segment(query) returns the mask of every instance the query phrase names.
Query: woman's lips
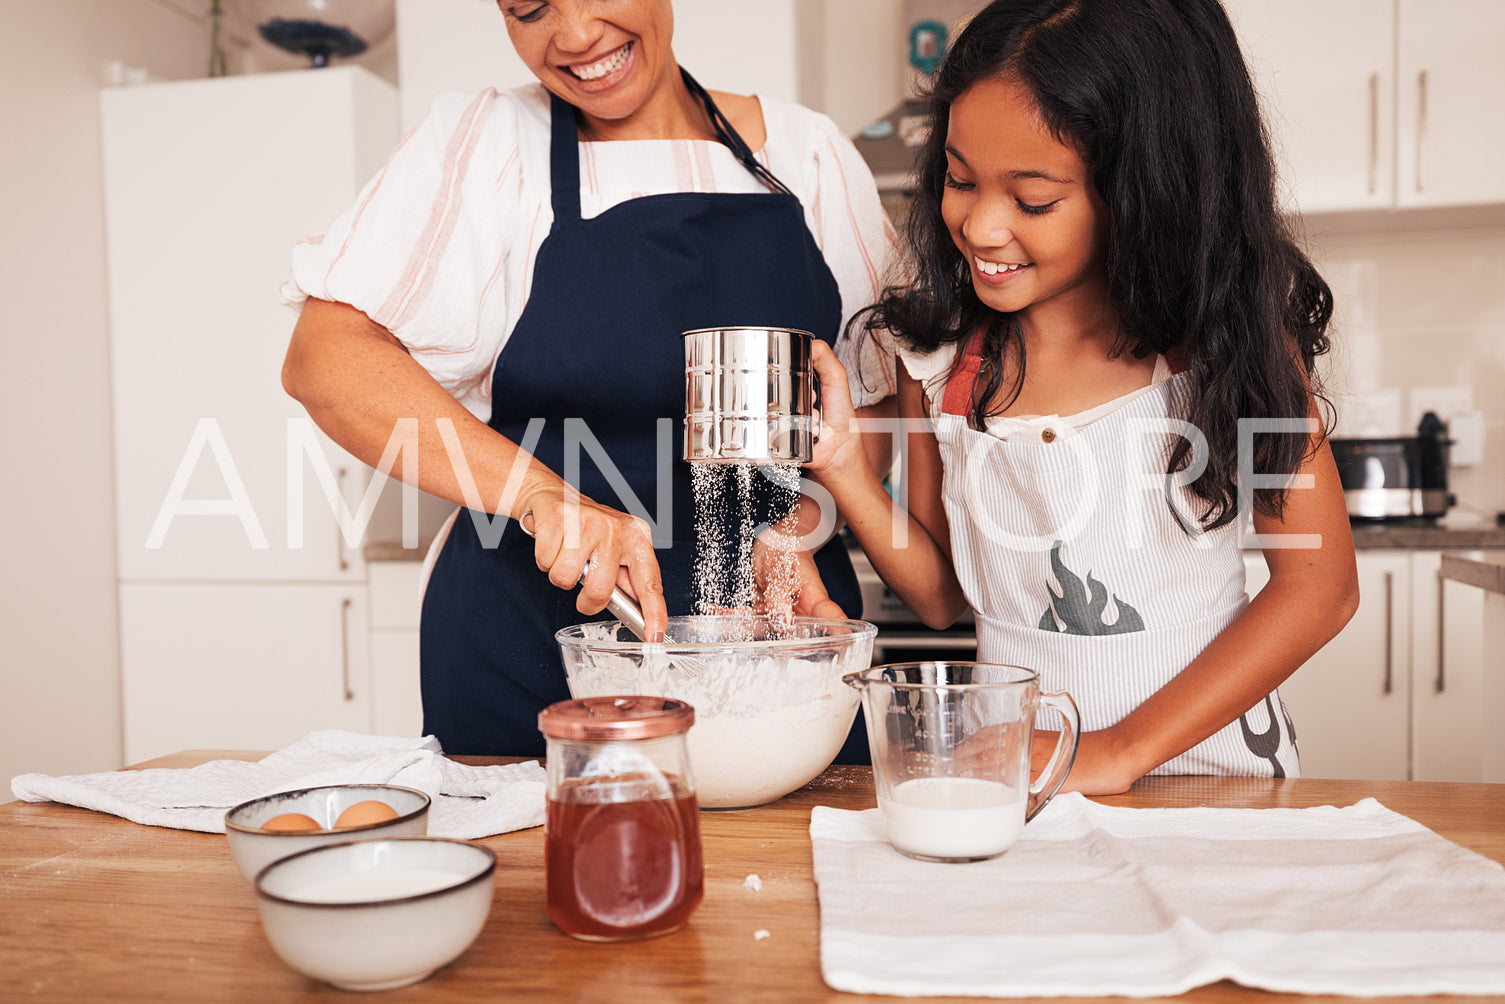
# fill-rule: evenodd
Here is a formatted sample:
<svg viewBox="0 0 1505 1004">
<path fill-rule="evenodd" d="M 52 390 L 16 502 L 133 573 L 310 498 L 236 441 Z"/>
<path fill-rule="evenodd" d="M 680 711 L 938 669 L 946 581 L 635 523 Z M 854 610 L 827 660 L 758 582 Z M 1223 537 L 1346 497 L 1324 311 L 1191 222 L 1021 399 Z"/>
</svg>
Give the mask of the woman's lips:
<svg viewBox="0 0 1505 1004">
<path fill-rule="evenodd" d="M 633 42 L 627 42 L 602 58 L 593 61 L 567 64 L 562 67 L 577 88 L 583 91 L 594 92 L 609 88 L 619 82 L 630 69 L 634 52 Z"/>
</svg>

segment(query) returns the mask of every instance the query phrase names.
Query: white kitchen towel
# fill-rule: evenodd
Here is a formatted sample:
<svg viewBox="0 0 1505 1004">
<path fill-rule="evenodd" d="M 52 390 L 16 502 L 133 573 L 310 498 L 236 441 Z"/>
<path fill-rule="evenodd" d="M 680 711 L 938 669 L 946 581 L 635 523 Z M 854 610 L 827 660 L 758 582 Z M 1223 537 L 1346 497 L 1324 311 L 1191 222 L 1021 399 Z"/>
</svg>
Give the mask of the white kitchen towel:
<svg viewBox="0 0 1505 1004">
<path fill-rule="evenodd" d="M 1171 996 L 1220 979 L 1277 992 L 1366 996 L 1505 993 L 1505 869 L 1367 798 L 1353 806 L 1298 809 L 1126 808 L 1103 806 L 1069 793 L 1048 804 L 1005 855 L 982 863 L 929 863 L 902 856 L 885 842 L 882 812 L 814 808 L 810 826 L 821 919 L 821 957 L 824 980 L 838 991 L 912 996 Z"/>
<path fill-rule="evenodd" d="M 274 793 L 332 784 L 376 783 L 400 785 L 424 790 L 432 799 L 428 828 L 430 835 L 469 839 L 540 825 L 544 822 L 546 775 L 537 761 L 491 766 L 468 766 L 443 757 L 437 739 L 366 735 L 342 730 L 320 730 L 256 762 L 217 760 L 187 769 L 156 768 L 69 776 L 21 774 L 10 782 L 15 797 L 27 801 L 54 801 L 110 813 L 139 823 L 207 832 L 223 832 L 225 811 L 245 801 Z"/>
</svg>

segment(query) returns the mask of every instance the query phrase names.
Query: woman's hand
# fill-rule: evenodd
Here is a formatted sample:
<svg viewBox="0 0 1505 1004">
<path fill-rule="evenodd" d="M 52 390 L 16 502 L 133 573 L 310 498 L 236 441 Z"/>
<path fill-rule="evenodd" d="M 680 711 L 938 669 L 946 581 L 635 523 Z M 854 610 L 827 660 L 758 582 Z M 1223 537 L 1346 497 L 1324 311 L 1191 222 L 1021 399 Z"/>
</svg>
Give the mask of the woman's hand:
<svg viewBox="0 0 1505 1004">
<path fill-rule="evenodd" d="M 646 521 L 596 503 L 557 480 L 527 487 L 519 494 L 519 507 L 535 540 L 535 556 L 538 567 L 547 572 L 550 582 L 563 590 L 582 584 L 575 604 L 582 614 L 594 614 L 605 608 L 614 587 L 619 585 L 636 599 L 644 615 L 646 641 L 660 640 L 668 622 L 660 570 L 654 552 L 650 529 Z"/>
</svg>

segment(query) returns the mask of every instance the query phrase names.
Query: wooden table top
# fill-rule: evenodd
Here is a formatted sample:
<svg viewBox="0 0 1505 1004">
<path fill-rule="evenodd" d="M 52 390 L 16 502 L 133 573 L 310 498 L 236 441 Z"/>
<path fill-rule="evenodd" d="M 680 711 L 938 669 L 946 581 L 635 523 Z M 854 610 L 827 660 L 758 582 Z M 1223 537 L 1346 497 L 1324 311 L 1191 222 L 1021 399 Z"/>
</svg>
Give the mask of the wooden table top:
<svg viewBox="0 0 1505 1004">
<path fill-rule="evenodd" d="M 57 804 L 12 802 L 0 806 L 0 999 L 139 1002 L 243 1000 L 261 1002 L 300 1001 L 344 994 L 289 970 L 274 954 L 261 931 L 254 892 L 234 867 L 223 836 L 139 825 L 105 814 Z M 544 914 L 543 832 L 540 827 L 479 840 L 499 855 L 493 910 L 479 938 L 459 959 L 416 985 L 380 994 L 387 1001 L 486 1001 L 525 999 L 596 1002 L 671 1001 L 893 1001 L 831 991 L 821 980 L 817 904 L 808 827 L 813 805 L 865 809 L 875 805 L 869 768 L 833 767 L 801 791 L 765 808 L 701 814 L 706 866 L 706 898 L 685 928 L 665 938 L 622 944 L 589 944 L 560 935 Z M 1505 863 L 1505 785 L 1186 777 L 1144 779 L 1128 794 L 1100 800 L 1129 807 L 1347 805 L 1369 795 L 1471 850 Z M 1183 1003 L 1275 998 L 1223 981 L 1185 993 Z M 140 766 L 185 767 L 213 759 L 260 759 L 261 753 L 190 750 Z M 760 892 L 743 886 L 749 873 L 761 876 Z M 507 762 L 467 756 L 467 763 Z"/>
</svg>

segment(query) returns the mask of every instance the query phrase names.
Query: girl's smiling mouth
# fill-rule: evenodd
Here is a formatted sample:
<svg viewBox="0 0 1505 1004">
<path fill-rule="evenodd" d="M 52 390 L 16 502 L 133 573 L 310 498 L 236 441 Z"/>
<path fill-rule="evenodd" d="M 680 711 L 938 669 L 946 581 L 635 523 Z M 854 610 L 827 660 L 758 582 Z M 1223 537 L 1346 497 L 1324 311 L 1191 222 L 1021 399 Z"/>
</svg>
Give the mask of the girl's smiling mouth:
<svg viewBox="0 0 1505 1004">
<path fill-rule="evenodd" d="M 581 83 L 596 86 L 605 86 L 614 81 L 616 76 L 627 67 L 632 54 L 633 42 L 629 41 L 601 58 L 590 62 L 567 64 L 562 67 L 567 73 Z"/>
<path fill-rule="evenodd" d="M 1030 263 L 1006 263 L 990 261 L 974 255 L 973 260 L 974 269 L 977 274 L 993 282 L 1002 282 L 1024 270 L 1034 266 Z"/>
</svg>

